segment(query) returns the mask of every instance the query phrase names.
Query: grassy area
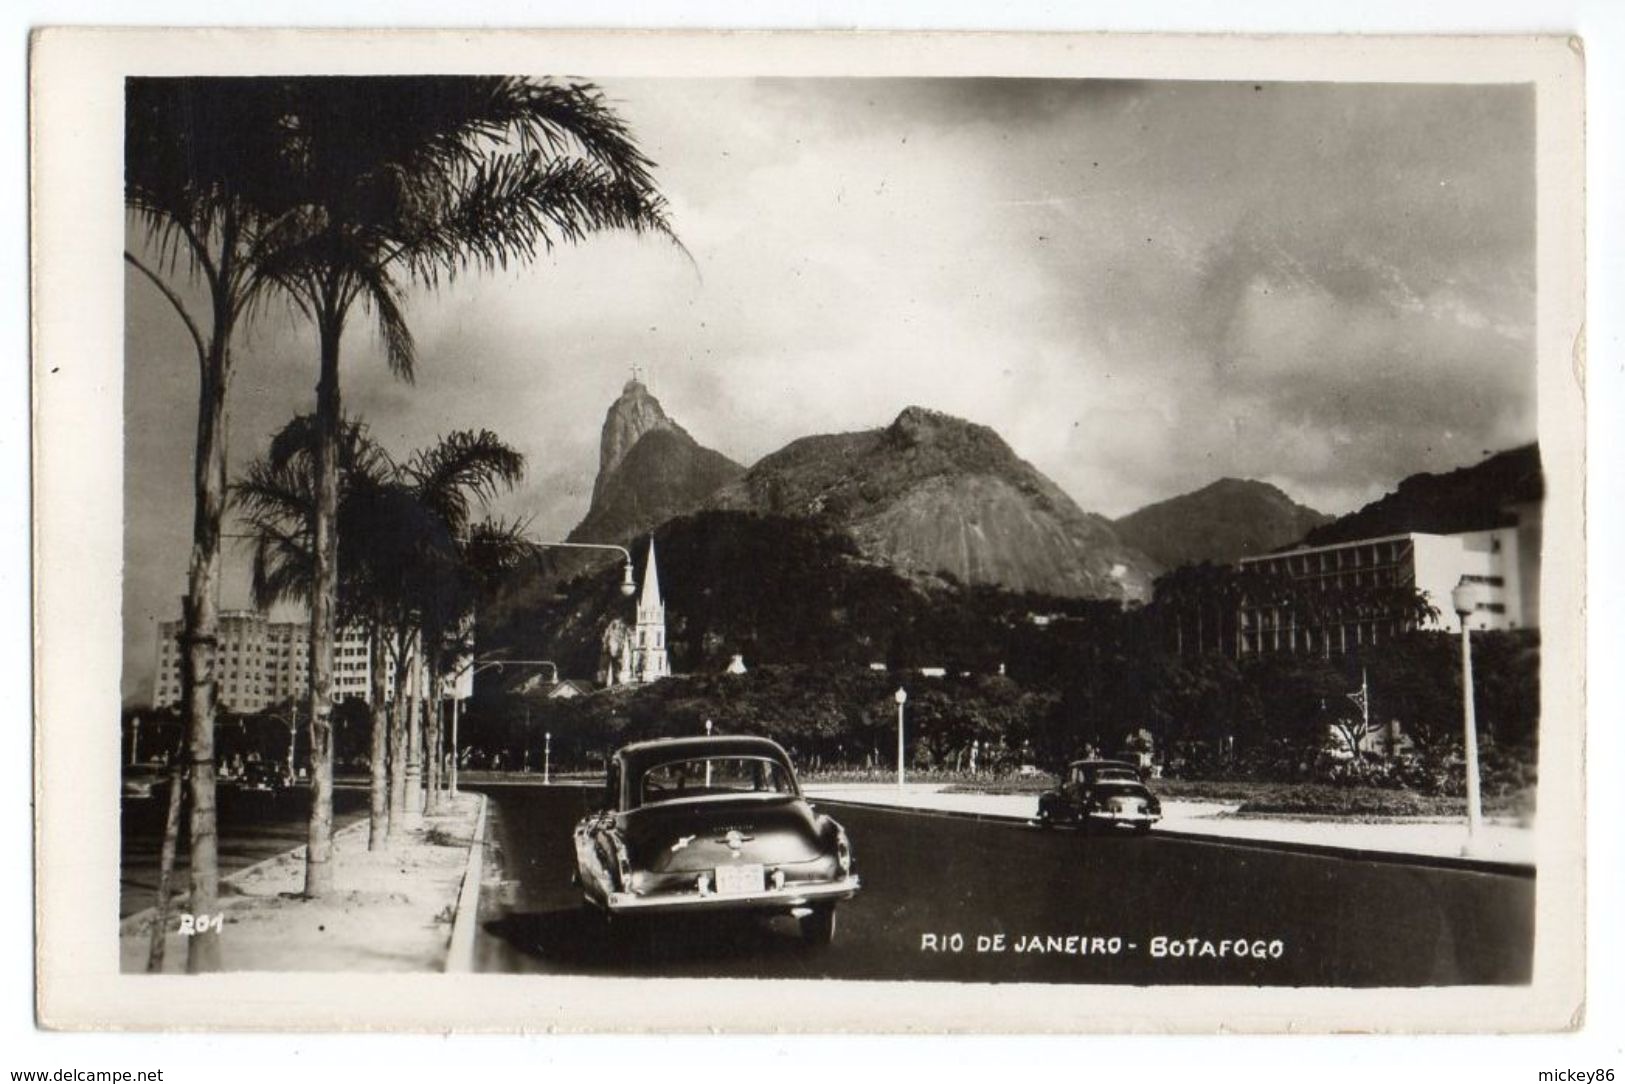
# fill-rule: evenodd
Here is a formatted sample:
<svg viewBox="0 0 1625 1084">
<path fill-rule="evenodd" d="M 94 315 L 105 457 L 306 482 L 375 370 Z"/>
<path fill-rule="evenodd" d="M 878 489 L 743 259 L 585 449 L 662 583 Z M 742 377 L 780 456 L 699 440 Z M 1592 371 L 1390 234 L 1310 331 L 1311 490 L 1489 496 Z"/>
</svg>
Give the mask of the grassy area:
<svg viewBox="0 0 1625 1084">
<path fill-rule="evenodd" d="M 1155 779 L 1148 784 L 1162 800 L 1219 802 L 1238 806 L 1241 814 L 1370 818 L 1417 818 L 1458 817 L 1466 814 L 1463 798 L 1425 794 L 1405 789 L 1341 786 L 1321 783 Z M 1052 779 L 1016 778 L 960 782 L 946 788 L 946 793 L 1035 794 L 1054 784 Z M 1484 803 L 1487 815 L 1521 817 L 1533 812 L 1533 791 L 1486 795 Z"/>
<path fill-rule="evenodd" d="M 1011 777 L 957 782 L 945 788 L 944 793 L 1014 795 L 1036 795 L 1057 785 L 1059 780 L 1047 774 L 1035 777 Z"/>
</svg>

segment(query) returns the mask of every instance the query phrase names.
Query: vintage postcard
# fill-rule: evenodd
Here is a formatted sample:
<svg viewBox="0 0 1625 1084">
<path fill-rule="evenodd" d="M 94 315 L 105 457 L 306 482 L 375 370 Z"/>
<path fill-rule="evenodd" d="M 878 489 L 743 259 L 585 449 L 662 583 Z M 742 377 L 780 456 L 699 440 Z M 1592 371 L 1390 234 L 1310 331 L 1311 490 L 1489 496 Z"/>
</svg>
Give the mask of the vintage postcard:
<svg viewBox="0 0 1625 1084">
<path fill-rule="evenodd" d="M 1556 1031 L 1584 1019 L 1583 57 L 1565 38 L 1229 38 L 1030 35 L 139 31 L 41 30 L 32 49 L 39 1021 L 48 1028 L 999 1032 Z"/>
</svg>

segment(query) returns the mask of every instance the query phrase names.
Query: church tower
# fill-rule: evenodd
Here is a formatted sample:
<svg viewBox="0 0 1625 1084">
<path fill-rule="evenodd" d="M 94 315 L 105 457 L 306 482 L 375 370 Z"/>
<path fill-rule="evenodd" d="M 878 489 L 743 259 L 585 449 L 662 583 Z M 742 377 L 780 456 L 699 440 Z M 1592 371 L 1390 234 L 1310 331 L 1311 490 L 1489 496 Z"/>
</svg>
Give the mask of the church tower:
<svg viewBox="0 0 1625 1084">
<path fill-rule="evenodd" d="M 636 613 L 635 625 L 632 631 L 631 680 L 638 683 L 647 683 L 671 675 L 666 645 L 665 609 L 660 591 L 653 535 L 651 535 Z"/>
</svg>

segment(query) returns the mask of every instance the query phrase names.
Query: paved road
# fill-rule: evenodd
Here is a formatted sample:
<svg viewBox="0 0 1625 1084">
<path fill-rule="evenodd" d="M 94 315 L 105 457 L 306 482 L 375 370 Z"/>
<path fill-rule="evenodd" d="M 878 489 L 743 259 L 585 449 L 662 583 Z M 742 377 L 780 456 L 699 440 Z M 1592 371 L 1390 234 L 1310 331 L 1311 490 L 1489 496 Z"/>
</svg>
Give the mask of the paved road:
<svg viewBox="0 0 1625 1084">
<path fill-rule="evenodd" d="M 222 784 L 217 793 L 220 842 L 219 857 L 222 876 L 305 844 L 310 806 L 309 791 L 303 786 L 274 797 L 262 794 L 244 794 Z M 167 781 L 148 799 L 124 799 L 121 806 L 120 918 L 153 906 L 168 793 Z M 335 831 L 367 815 L 368 797 L 366 789 L 340 786 L 334 792 Z M 185 878 L 186 862 L 184 811 L 177 870 Z M 172 882 L 184 889 L 184 879 Z"/>
<path fill-rule="evenodd" d="M 824 949 L 806 948 L 788 918 L 647 920 L 641 929 L 607 928 L 579 906 L 579 893 L 568 884 L 571 826 L 597 791 L 585 788 L 490 785 L 492 855 L 501 873 L 487 873 L 476 962 L 486 971 L 634 975 L 899 979 L 1156 984 L 1403 986 L 1528 982 L 1532 967 L 1534 882 L 1531 878 L 1292 854 L 1209 842 L 1127 837 L 1100 838 L 990 822 L 817 803 L 848 827 L 865 888 L 840 910 L 836 943 Z M 1179 942 L 1186 955 L 1155 955 L 1157 937 Z M 1263 959 L 1233 955 L 1237 938 L 1266 951 Z M 1000 936 L 1005 947 L 978 952 L 978 939 Z"/>
</svg>

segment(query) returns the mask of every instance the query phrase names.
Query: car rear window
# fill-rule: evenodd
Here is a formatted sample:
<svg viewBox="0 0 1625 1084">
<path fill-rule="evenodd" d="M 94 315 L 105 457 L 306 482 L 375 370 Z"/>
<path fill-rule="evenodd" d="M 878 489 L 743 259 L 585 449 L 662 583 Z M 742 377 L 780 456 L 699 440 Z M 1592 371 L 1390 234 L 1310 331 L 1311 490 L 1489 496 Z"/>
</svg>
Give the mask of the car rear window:
<svg viewBox="0 0 1625 1084">
<path fill-rule="evenodd" d="M 794 781 L 786 767 L 770 759 L 746 757 L 699 757 L 661 763 L 645 771 L 638 783 L 637 796 L 639 805 L 712 797 L 721 798 L 752 796 L 792 795 L 796 793 Z"/>
</svg>

